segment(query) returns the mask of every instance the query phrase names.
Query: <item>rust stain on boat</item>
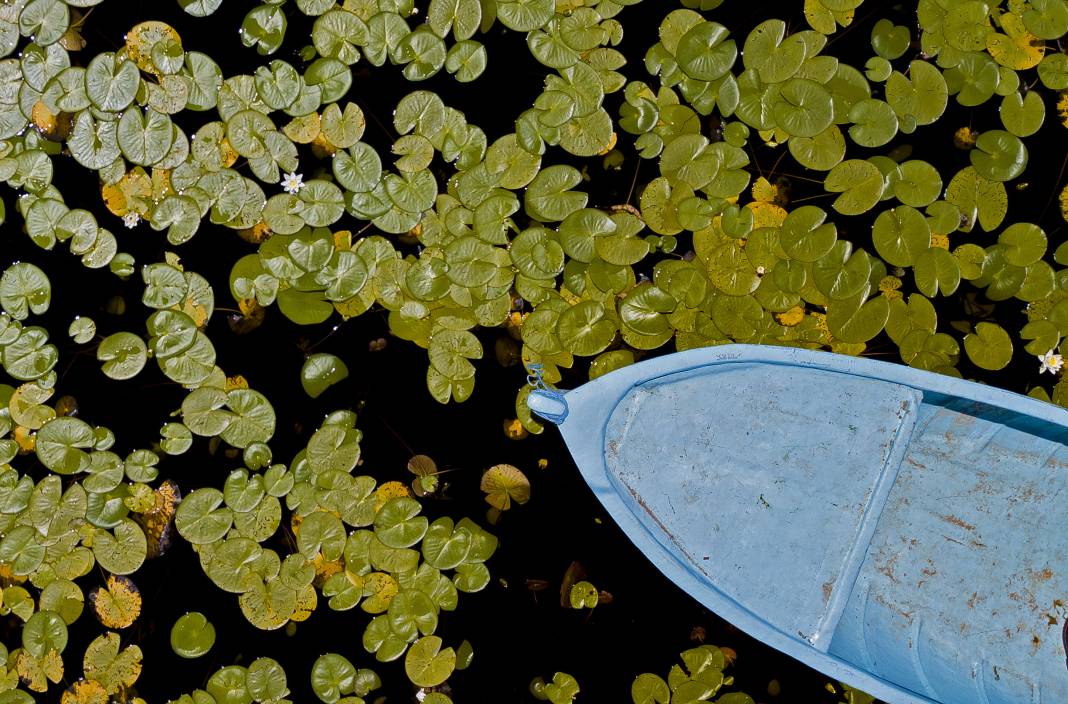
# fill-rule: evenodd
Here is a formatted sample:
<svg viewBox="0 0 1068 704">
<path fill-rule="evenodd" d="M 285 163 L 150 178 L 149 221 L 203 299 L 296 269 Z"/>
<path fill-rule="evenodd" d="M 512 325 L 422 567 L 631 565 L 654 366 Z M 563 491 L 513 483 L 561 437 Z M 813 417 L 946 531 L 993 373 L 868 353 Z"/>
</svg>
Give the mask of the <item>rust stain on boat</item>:
<svg viewBox="0 0 1068 704">
<path fill-rule="evenodd" d="M 671 541 L 682 554 L 689 556 L 689 553 L 656 514 L 646 503 L 638 493 L 623 480 L 622 484 L 626 487 L 628 492 L 637 503 L 653 520 L 661 530 Z"/>
<path fill-rule="evenodd" d="M 1053 576 L 1053 571 L 1048 566 L 1040 571 L 1028 570 L 1030 576 L 1033 581 L 1049 581 Z"/>
<path fill-rule="evenodd" d="M 969 531 L 974 531 L 976 526 L 970 524 L 956 516 L 952 515 L 941 515 L 940 518 L 944 521 L 965 529 Z"/>
</svg>

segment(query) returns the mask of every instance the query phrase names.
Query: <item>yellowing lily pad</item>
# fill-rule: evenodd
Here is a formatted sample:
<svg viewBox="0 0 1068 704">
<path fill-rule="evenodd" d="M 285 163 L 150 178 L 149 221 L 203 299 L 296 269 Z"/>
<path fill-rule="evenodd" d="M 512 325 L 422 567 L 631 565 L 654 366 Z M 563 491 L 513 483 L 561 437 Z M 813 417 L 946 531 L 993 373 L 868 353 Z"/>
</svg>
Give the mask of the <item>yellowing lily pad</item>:
<svg viewBox="0 0 1068 704">
<path fill-rule="evenodd" d="M 171 45 L 176 46 L 179 52 L 181 51 L 181 37 L 175 29 L 166 23 L 155 21 L 149 21 L 135 25 L 126 35 L 126 53 L 142 71 L 159 75 L 161 72 L 153 60 L 154 49 L 161 44 L 165 47 Z"/>
<path fill-rule="evenodd" d="M 375 508 L 376 514 L 390 499 L 401 497 L 409 497 L 411 493 L 407 485 L 402 482 L 396 481 L 386 482 L 379 486 L 375 493 Z"/>
<path fill-rule="evenodd" d="M 139 677 L 142 669 L 142 651 L 138 646 L 132 645 L 120 650 L 120 638 L 117 633 L 109 632 L 94 639 L 86 649 L 83 660 L 83 666 L 86 678 L 97 682 L 102 685 L 109 694 L 116 694 L 124 687 L 131 687 Z"/>
<path fill-rule="evenodd" d="M 530 497 L 530 484 L 525 474 L 517 468 L 508 464 L 498 464 L 487 470 L 483 475 L 480 485 L 481 490 L 487 493 L 486 501 L 495 508 L 502 511 L 509 509 L 513 500 L 520 504 L 526 503 Z"/>
<path fill-rule="evenodd" d="M 587 581 L 579 581 L 572 585 L 569 594 L 569 599 L 571 607 L 575 609 L 589 608 L 591 609 L 597 606 L 599 598 L 599 592 L 593 584 Z"/>
<path fill-rule="evenodd" d="M 89 601 L 93 612 L 98 621 L 106 628 L 113 629 L 122 629 L 131 625 L 139 617 L 142 606 L 142 599 L 138 588 L 129 577 L 112 575 L 107 578 L 106 587 L 98 587 L 89 593 Z"/>
<path fill-rule="evenodd" d="M 63 694 L 61 698 L 61 704 L 108 704 L 109 698 L 106 689 L 99 683 L 94 680 L 81 679 L 73 683 Z"/>
<path fill-rule="evenodd" d="M 1041 62 L 1045 53 L 1045 44 L 1042 39 L 1027 31 L 1022 18 L 1018 14 L 1006 13 L 999 16 L 1004 34 L 992 33 L 986 36 L 986 48 L 990 55 L 1001 65 L 1014 70 L 1023 70 L 1032 68 Z"/>
<path fill-rule="evenodd" d="M 385 612 L 400 589 L 397 580 L 390 575 L 382 572 L 373 572 L 365 577 L 363 587 L 364 598 L 359 607 L 368 613 L 376 614 Z"/>
</svg>

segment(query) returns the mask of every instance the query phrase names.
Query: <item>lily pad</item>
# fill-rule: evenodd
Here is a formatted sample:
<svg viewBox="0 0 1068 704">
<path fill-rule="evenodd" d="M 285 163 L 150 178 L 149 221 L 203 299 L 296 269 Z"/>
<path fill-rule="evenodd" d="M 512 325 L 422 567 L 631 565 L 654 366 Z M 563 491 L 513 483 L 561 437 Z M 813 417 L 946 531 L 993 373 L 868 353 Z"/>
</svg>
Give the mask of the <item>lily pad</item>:
<svg viewBox="0 0 1068 704">
<path fill-rule="evenodd" d="M 509 509 L 513 500 L 520 504 L 526 503 L 530 497 L 530 483 L 524 474 L 516 467 L 506 464 L 500 464 L 492 467 L 483 474 L 480 487 L 487 494 L 486 501 L 495 508 L 502 511 Z"/>
<path fill-rule="evenodd" d="M 991 130 L 981 134 L 977 140 L 974 148 L 970 153 L 970 159 L 977 173 L 984 178 L 993 181 L 1002 182 L 1012 180 L 1021 174 L 1026 166 L 1028 158 L 1027 149 L 1018 137 L 1004 130 Z"/>
<path fill-rule="evenodd" d="M 181 657 L 189 659 L 201 657 L 209 652 L 215 641 L 215 628 L 201 612 L 189 612 L 180 617 L 172 627 L 170 635 L 170 642 L 173 651 Z"/>
<path fill-rule="evenodd" d="M 102 341 L 97 351 L 97 359 L 103 363 L 102 369 L 105 375 L 116 380 L 125 380 L 136 376 L 143 368 L 147 360 L 147 346 L 142 338 L 132 333 L 126 332 L 121 332 L 110 335 Z"/>
<path fill-rule="evenodd" d="M 975 328 L 975 332 L 964 336 L 964 348 L 970 360 L 978 367 L 989 370 L 996 370 L 1004 368 L 1011 361 L 1013 350 L 1012 340 L 1008 333 L 1000 326 L 994 323 L 986 322 L 979 322 Z"/>
<path fill-rule="evenodd" d="M 398 497 L 387 501 L 377 513 L 374 520 L 375 534 L 386 546 L 396 548 L 407 548 L 419 542 L 428 530 L 428 521 L 426 517 L 417 515 L 421 509 L 419 503 L 413 499 L 406 497 Z"/>
<path fill-rule="evenodd" d="M 305 391 L 310 397 L 315 398 L 322 394 L 325 390 L 348 377 L 349 372 L 346 363 L 332 354 L 317 353 L 307 357 L 301 371 L 301 382 Z"/>
<path fill-rule="evenodd" d="M 859 215 L 871 209 L 881 198 L 884 186 L 883 178 L 877 167 L 870 162 L 857 159 L 850 159 L 839 164 L 830 170 L 823 185 L 827 191 L 841 194 L 835 200 L 832 207 L 838 212 L 845 215 Z"/>
<path fill-rule="evenodd" d="M 232 524 L 232 511 L 225 507 L 220 508 L 224 499 L 222 491 L 211 488 L 199 488 L 186 496 L 179 505 L 175 517 L 175 526 L 181 536 L 191 543 L 198 544 L 212 543 L 224 537 Z"/>
<path fill-rule="evenodd" d="M 988 232 L 998 227 L 1006 215 L 1008 207 L 1008 196 L 1003 183 L 986 178 L 977 172 L 976 167 L 967 167 L 957 172 L 951 180 L 946 189 L 945 200 L 961 209 L 962 223 L 960 230 L 969 233 L 977 221 L 983 230 Z"/>
<path fill-rule="evenodd" d="M 132 580 L 126 577 L 110 575 L 104 587 L 99 587 L 89 592 L 89 601 L 94 615 L 106 629 L 122 629 L 131 626 L 141 613 L 142 603 L 140 592 Z"/>
<path fill-rule="evenodd" d="M 31 312 L 38 315 L 45 313 L 48 309 L 51 298 L 51 284 L 46 274 L 39 267 L 27 262 L 18 262 L 8 267 L 0 278 L 0 304 L 5 312 L 16 320 L 25 320 Z"/>
<path fill-rule="evenodd" d="M 455 668 L 456 656 L 455 651 L 451 648 L 441 649 L 442 639 L 436 636 L 424 636 L 411 645 L 405 658 L 405 670 L 409 678 L 418 687 L 434 687 L 441 684 L 451 675 Z"/>
</svg>

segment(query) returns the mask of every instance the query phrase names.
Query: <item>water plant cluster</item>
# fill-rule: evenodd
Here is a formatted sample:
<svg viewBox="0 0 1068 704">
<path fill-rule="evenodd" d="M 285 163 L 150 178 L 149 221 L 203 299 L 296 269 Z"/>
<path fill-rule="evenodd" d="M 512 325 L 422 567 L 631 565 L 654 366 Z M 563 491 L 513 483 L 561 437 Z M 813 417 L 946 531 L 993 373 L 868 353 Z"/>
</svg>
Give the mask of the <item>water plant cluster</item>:
<svg viewBox="0 0 1068 704">
<path fill-rule="evenodd" d="M 42 257 L 0 261 L 0 360 L 9 383 L 0 384 L 0 704 L 31 703 L 38 694 L 69 704 L 135 701 L 143 652 L 126 630 L 142 616 L 138 572 L 179 540 L 191 545 L 207 578 L 260 630 L 292 628 L 317 611 L 356 612 L 361 652 L 323 654 L 302 678 L 326 704 L 374 701 L 382 664 L 398 661 L 425 703 L 450 702 L 448 680 L 489 643 L 443 642 L 438 620 L 488 585 L 497 539 L 474 517 L 423 516 L 422 498 L 438 490 L 438 472 L 429 458 L 412 458 L 412 485 L 363 473 L 356 412 L 330 411 L 292 457 L 276 458 L 278 419 L 273 401 L 220 361 L 207 325 L 227 307 L 232 334 L 248 333 L 270 316 L 322 330 L 370 313 L 385 315 L 392 336 L 426 350 L 426 391 L 441 404 L 468 400 L 487 354 L 516 370 L 513 434 L 540 433 L 519 368 L 538 364 L 546 383 L 582 383 L 651 354 L 735 341 L 887 355 L 921 369 L 975 377 L 1068 406 L 1060 346 L 1068 331 L 1068 250 L 1061 235 L 1068 208 L 1061 157 L 1068 114 L 1068 4 L 1063 0 L 922 0 L 902 11 L 859 0 L 812 0 L 774 7 L 785 19 L 751 20 L 730 0 L 325 0 L 265 0 L 232 28 L 253 68 L 243 73 L 185 43 L 173 25 L 153 19 L 124 28 L 122 44 L 107 51 L 86 39 L 99 0 L 11 0 L 0 5 L 0 179 L 8 186 L 5 238 L 28 237 Z M 154 379 L 174 412 L 159 418 L 158 437 L 129 437 L 80 417 L 64 392 L 64 355 L 93 354 L 109 384 Z M 93 287 L 119 280 L 138 284 L 144 325 L 114 330 L 85 313 L 50 329 L 39 323 L 56 297 L 77 297 L 77 289 L 48 271 L 56 252 L 81 262 Z M 666 678 L 640 674 L 630 692 L 635 703 L 754 701 L 740 692 L 719 694 L 729 660 L 718 647 L 688 649 Z M 529 54 L 540 72 L 524 85 L 484 89 L 526 91 L 529 107 L 481 129 L 449 88 L 481 80 L 502 44 Z M 173 696 L 191 704 L 286 701 L 291 683 L 281 662 L 264 657 L 205 674 L 205 687 Z M 492 517 L 530 498 L 530 482 L 517 468 L 498 464 L 482 478 Z M 313 399 L 352 374 L 344 354 L 314 353 L 293 374 Z M 195 659 L 212 649 L 216 628 L 193 610 L 165 629 L 177 656 Z M 224 447 L 232 466 L 211 486 L 183 486 L 181 456 Z M 218 264 L 183 260 L 194 239 L 243 239 L 243 255 L 223 264 L 229 279 L 198 274 Z M 583 698 L 576 678 L 558 673 L 530 685 L 531 695 L 557 704 Z M 389 106 L 359 89 L 365 72 L 383 72 L 411 85 Z M 70 205 L 59 184 L 73 171 L 95 184 L 92 209 Z M 89 608 L 104 629 L 79 652 L 68 650 L 68 632 Z M 212 23 L 224 0 L 176 0 L 190 21 Z M 657 32 L 650 46 L 625 45 L 624 30 L 654 16 Z M 597 607 L 599 591 L 583 580 L 568 595 L 576 609 Z M 135 259 L 146 238 L 157 243 L 157 258 Z M 597 185 L 612 178 L 631 185 L 615 192 Z"/>
</svg>

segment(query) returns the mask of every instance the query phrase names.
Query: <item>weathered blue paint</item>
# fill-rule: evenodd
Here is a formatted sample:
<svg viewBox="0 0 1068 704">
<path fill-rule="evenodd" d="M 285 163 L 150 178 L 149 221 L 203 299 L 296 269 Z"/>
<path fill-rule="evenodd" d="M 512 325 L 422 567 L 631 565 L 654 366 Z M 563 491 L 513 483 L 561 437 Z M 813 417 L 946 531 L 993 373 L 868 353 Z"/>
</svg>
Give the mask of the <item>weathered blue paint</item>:
<svg viewBox="0 0 1068 704">
<path fill-rule="evenodd" d="M 1068 702 L 1068 670 L 1062 632 L 1068 613 L 1068 410 L 1000 389 L 883 362 L 792 348 L 726 345 L 667 355 L 620 369 L 564 394 L 535 389 L 528 399 L 533 410 L 555 418 L 583 476 L 617 523 L 666 576 L 715 612 L 757 638 L 811 666 L 894 704 L 1050 704 Z"/>
</svg>

